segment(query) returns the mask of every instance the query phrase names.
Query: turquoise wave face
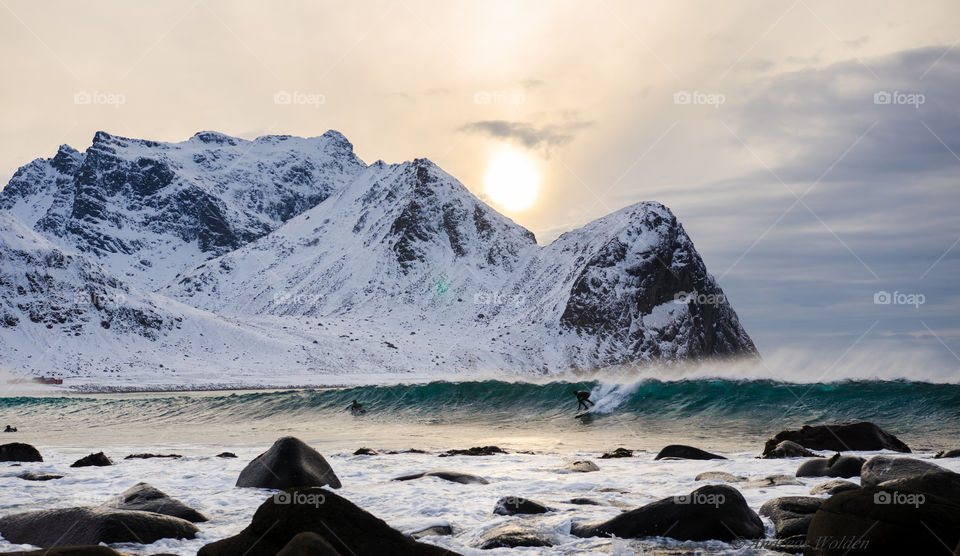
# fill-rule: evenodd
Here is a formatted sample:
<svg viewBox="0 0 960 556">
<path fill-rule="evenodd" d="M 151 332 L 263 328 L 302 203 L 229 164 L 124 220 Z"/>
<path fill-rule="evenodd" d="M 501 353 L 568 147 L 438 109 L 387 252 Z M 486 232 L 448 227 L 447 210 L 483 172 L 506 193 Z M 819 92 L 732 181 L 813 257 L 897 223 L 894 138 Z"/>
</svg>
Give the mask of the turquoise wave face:
<svg viewBox="0 0 960 556">
<path fill-rule="evenodd" d="M 252 419 L 322 412 L 343 413 L 354 399 L 365 407 L 372 418 L 381 415 L 392 419 L 434 417 L 454 421 L 487 420 L 491 418 L 521 420 L 566 417 L 577 408 L 574 390 L 589 390 L 598 415 L 670 419 L 701 418 L 762 420 L 791 416 L 800 423 L 851 420 L 893 421 L 911 423 L 930 421 L 960 422 L 960 385 L 907 382 L 855 381 L 824 384 L 791 384 L 769 381 L 692 380 L 667 382 L 644 380 L 631 383 L 607 383 L 602 381 L 541 383 L 492 381 L 464 382 L 439 382 L 335 389 L 249 392 L 224 394 L 162 394 L 131 396 L 37 397 L 0 398 L 0 416 L 25 411 L 58 414 L 65 417 L 93 412 L 134 421 L 197 420 L 232 418 Z"/>
</svg>

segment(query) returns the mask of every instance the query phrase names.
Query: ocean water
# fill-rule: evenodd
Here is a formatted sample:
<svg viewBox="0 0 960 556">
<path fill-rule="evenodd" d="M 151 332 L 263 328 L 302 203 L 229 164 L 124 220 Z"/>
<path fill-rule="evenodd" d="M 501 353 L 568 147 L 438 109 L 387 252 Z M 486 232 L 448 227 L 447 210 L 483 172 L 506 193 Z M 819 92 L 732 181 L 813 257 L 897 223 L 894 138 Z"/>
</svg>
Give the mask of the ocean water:
<svg viewBox="0 0 960 556">
<path fill-rule="evenodd" d="M 756 460 L 766 439 L 781 429 L 826 422 L 871 420 L 908 443 L 919 458 L 931 459 L 935 450 L 960 447 L 960 385 L 899 381 L 848 381 L 826 384 L 794 384 L 765 380 L 694 379 L 673 381 L 637 380 L 440 382 L 347 388 L 224 392 L 24 395 L 0 398 L 0 426 L 9 423 L 21 430 L 0 439 L 32 443 L 44 454 L 45 462 L 0 468 L 0 515 L 27 510 L 98 504 L 143 480 L 206 513 L 211 518 L 194 541 L 162 540 L 150 545 L 122 545 L 117 548 L 139 554 L 194 554 L 202 545 L 239 532 L 272 491 L 234 487 L 239 470 L 280 436 L 294 435 L 323 452 L 345 486 L 338 492 L 405 533 L 440 524 L 452 524 L 456 534 L 426 540 L 464 554 L 508 554 L 509 550 L 479 551 L 475 545 L 486 530 L 506 521 L 526 518 L 496 516 L 491 511 L 500 496 L 526 496 L 557 510 L 531 520 L 553 536 L 557 545 L 548 549 L 523 549 L 523 554 L 639 553 L 652 546 L 667 546 L 706 553 L 768 554 L 750 543 L 682 543 L 665 539 L 580 539 L 569 535 L 571 522 L 609 519 L 621 511 L 703 486 L 693 478 L 702 471 L 720 470 L 757 478 L 773 474 L 794 474 L 802 459 Z M 773 497 L 803 495 L 828 478 L 804 478 L 799 485 L 759 488 L 738 487 L 754 510 Z M 653 461 L 654 454 L 665 444 L 688 443 L 727 456 L 727 461 Z M 432 469 L 454 469 L 487 477 L 489 485 L 460 485 L 433 478 L 397 483 L 391 478 Z M 437 458 L 439 450 L 492 444 L 499 445 L 512 453 L 486 457 Z M 589 389 L 598 406 L 595 416 L 574 420 L 576 389 Z M 103 449 L 117 464 L 102 468 L 69 468 L 75 459 Z M 600 472 L 564 473 L 563 464 L 583 457 L 598 462 Z M 64 473 L 64 479 L 39 483 L 20 480 L 15 475 L 27 471 Z M 424 449 L 432 453 L 353 456 L 359 446 L 385 450 Z M 123 460 L 124 455 L 142 452 L 183 454 L 178 460 Z M 601 452 L 622 446 L 637 451 L 632 459 L 601 460 Z M 353 416 L 346 408 L 354 398 L 369 409 L 365 416 Z M 598 506 L 568 504 L 572 497 L 596 498 Z M 959 460 L 935 460 L 949 469 L 960 471 Z M 224 450 L 237 452 L 237 460 L 213 457 Z M 15 548 L 0 540 L 0 550 Z"/>
</svg>

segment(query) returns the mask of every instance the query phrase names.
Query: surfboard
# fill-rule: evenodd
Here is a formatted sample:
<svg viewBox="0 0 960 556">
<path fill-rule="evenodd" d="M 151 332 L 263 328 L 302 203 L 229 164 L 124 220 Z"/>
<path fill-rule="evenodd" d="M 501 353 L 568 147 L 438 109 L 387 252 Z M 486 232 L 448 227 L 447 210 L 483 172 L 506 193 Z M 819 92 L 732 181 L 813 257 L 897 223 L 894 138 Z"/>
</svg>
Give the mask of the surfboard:
<svg viewBox="0 0 960 556">
<path fill-rule="evenodd" d="M 591 413 L 595 408 L 597 406 L 591 406 L 590 408 L 577 412 L 574 417 L 576 418 L 580 418 L 586 415 Z"/>
</svg>

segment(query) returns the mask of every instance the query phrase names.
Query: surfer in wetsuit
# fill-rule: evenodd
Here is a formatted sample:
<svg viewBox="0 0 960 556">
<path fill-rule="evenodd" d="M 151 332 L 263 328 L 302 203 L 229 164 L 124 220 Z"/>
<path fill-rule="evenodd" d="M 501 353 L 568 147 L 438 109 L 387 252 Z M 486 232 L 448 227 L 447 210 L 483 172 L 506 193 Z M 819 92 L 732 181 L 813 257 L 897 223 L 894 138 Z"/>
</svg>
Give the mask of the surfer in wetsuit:
<svg viewBox="0 0 960 556">
<path fill-rule="evenodd" d="M 589 409 L 595 405 L 589 398 L 590 396 L 590 391 L 579 390 L 574 392 L 574 394 L 577 398 L 578 402 L 578 412 L 582 407 L 584 410 Z"/>
<path fill-rule="evenodd" d="M 348 408 L 353 415 L 361 415 L 366 413 L 366 409 L 356 400 L 353 400 L 352 404 Z"/>
</svg>

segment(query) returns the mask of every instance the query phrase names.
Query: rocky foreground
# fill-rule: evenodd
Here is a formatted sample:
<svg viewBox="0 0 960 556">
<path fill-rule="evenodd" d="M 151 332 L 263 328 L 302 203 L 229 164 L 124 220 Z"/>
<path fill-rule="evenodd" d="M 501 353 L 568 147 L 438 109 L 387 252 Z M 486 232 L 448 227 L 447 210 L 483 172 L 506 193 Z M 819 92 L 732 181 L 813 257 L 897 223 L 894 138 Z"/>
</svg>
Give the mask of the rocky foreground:
<svg viewBox="0 0 960 556">
<path fill-rule="evenodd" d="M 908 445 L 870 422 L 805 427 L 779 433 L 766 443 L 760 459 L 797 461 L 795 473 L 752 477 L 727 470 L 703 471 L 692 480 L 701 486 L 637 506 L 602 499 L 602 494 L 620 492 L 613 486 L 593 489 L 597 497 L 577 497 L 559 502 L 534 499 L 522 491 L 501 498 L 487 511 L 501 521 L 475 535 L 465 535 L 467 554 L 495 548 L 534 547 L 560 551 L 563 542 L 548 521 L 552 516 L 566 515 L 568 537 L 662 540 L 652 553 L 672 554 L 682 540 L 708 544 L 718 550 L 743 549 L 814 555 L 855 554 L 937 554 L 960 549 L 960 475 L 927 459 L 912 457 Z M 285 437 L 247 464 L 236 479 L 237 489 L 270 489 L 248 524 L 234 535 L 211 541 L 198 550 L 201 556 L 253 555 L 457 554 L 439 540 L 464 533 L 456 522 L 402 533 L 338 493 L 348 482 L 362 478 L 351 472 L 341 479 L 321 453 L 294 437 Z M 16 554 L 72 555 L 116 555 L 131 545 L 149 545 L 161 539 L 195 539 L 212 517 L 142 481 L 101 504 L 9 513 L 0 518 L 0 534 L 11 543 L 41 548 Z M 469 498 L 473 489 L 494 488 L 492 478 L 464 472 L 465 462 L 510 457 L 495 445 L 441 453 L 443 465 L 392 478 L 398 485 L 437 480 L 446 496 Z M 26 443 L 0 445 L 0 460 L 25 468 L 14 479 L 40 487 L 62 481 L 63 475 L 32 471 L 26 468 L 44 460 L 39 451 Z M 604 466 L 638 460 L 631 450 L 620 447 L 597 458 L 572 460 L 543 472 L 569 474 L 597 473 Z M 657 462 L 724 462 L 725 456 L 689 446 L 669 445 L 654 457 Z M 78 459 L 71 468 L 114 466 L 140 460 L 176 462 L 180 454 L 131 454 L 121 463 L 100 452 Z M 770 496 L 756 512 L 744 495 L 797 487 L 812 478 L 817 482 L 806 496 Z M 576 509 L 613 504 L 620 508 L 620 514 L 600 521 L 579 517 Z M 400 457 L 402 453 L 359 449 L 353 461 Z M 935 455 L 944 460 L 960 456 L 958 449 Z M 867 458 L 855 454 L 860 451 L 883 452 Z M 235 454 L 221 453 L 216 457 L 228 462 Z"/>
</svg>

